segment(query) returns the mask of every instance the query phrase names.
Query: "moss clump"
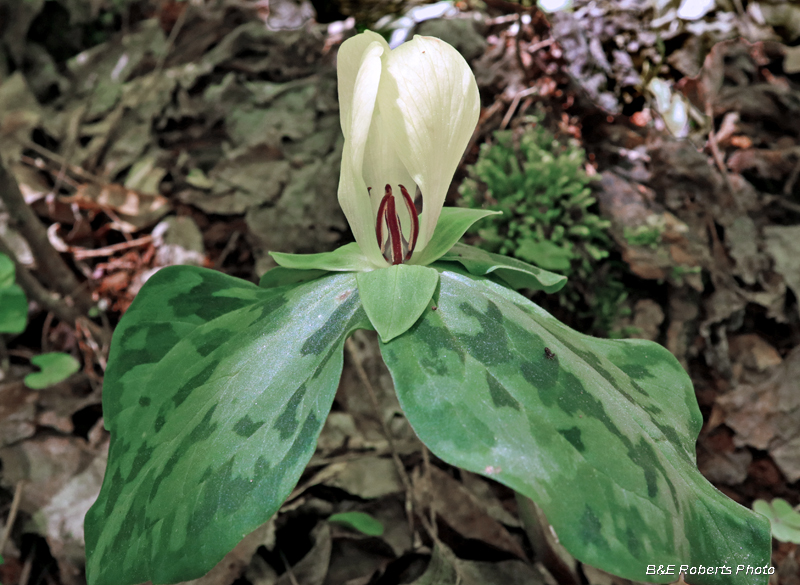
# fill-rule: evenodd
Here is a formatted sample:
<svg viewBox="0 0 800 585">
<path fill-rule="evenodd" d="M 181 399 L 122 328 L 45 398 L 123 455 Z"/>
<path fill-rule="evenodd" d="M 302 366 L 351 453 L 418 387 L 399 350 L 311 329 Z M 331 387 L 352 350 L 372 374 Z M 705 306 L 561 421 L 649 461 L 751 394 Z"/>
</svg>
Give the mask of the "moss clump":
<svg viewBox="0 0 800 585">
<path fill-rule="evenodd" d="M 473 234 L 480 237 L 476 244 L 489 251 L 510 256 L 571 277 L 569 283 L 559 296 L 559 304 L 580 319 L 589 319 L 587 325 L 596 333 L 608 335 L 628 293 L 619 278 L 624 270 L 621 263 L 605 262 L 613 245 L 609 232 L 610 222 L 593 212 L 596 201 L 591 192 L 592 178 L 585 171 L 585 153 L 575 140 L 560 141 L 542 125 L 540 117 L 532 117 L 525 126 L 513 131 L 496 131 L 493 144 L 483 144 L 477 162 L 468 168 L 468 176 L 460 187 L 464 206 L 503 211 L 502 215 L 484 219 Z"/>
</svg>

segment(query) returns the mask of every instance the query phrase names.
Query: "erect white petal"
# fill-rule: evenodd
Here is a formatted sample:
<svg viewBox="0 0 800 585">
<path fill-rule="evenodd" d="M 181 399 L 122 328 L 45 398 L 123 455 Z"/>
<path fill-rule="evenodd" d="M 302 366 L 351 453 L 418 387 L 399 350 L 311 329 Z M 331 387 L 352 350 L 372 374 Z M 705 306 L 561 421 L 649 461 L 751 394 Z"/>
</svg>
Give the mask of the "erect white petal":
<svg viewBox="0 0 800 585">
<path fill-rule="evenodd" d="M 381 55 L 390 49 L 384 39 L 375 33 L 363 33 L 345 41 L 339 49 L 337 65 L 341 125 L 345 139 L 338 192 L 338 199 L 357 242 L 368 259 L 378 266 L 386 266 L 375 236 L 374 215 L 362 174 L 365 148 L 376 103 L 376 98 L 381 76 L 382 64 Z"/>
<path fill-rule="evenodd" d="M 422 193 L 423 209 L 420 220 L 420 233 L 417 249 L 422 250 L 432 235 L 454 173 L 476 126 L 480 110 L 480 98 L 475 78 L 463 57 L 448 44 L 435 38 L 416 36 L 412 40 L 383 55 L 384 69 L 378 93 L 378 105 L 385 125 L 391 133 L 396 152 Z"/>
<path fill-rule="evenodd" d="M 384 190 L 386 183 L 391 186 L 396 197 L 400 196 L 398 189 L 399 184 L 405 186 L 413 196 L 415 192 L 415 184 L 397 153 L 395 147 L 391 128 L 387 127 L 385 123 L 385 117 L 380 111 L 380 107 L 376 104 L 364 154 L 363 175 L 366 185 L 372 189 L 371 196 L 373 211 L 376 217 L 380 202 L 384 194 Z M 398 199 L 398 209 L 404 209 L 404 204 Z M 408 234 L 408 227 L 404 225 L 405 233 Z M 401 218 L 405 220 L 405 215 L 401 213 Z"/>
</svg>

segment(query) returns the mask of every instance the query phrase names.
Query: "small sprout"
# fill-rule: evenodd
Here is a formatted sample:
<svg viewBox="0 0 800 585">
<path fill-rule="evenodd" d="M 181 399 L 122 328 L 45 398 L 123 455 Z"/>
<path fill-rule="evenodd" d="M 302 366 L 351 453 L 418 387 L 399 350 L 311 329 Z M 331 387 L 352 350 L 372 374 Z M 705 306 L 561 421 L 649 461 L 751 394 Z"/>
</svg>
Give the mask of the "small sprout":
<svg viewBox="0 0 800 585">
<path fill-rule="evenodd" d="M 384 527 L 381 522 L 368 514 L 356 511 L 347 512 L 334 514 L 329 517 L 328 521 L 357 531 L 370 536 L 381 536 L 384 531 Z"/>
<path fill-rule="evenodd" d="M 37 390 L 43 389 L 58 383 L 66 379 L 80 369 L 80 364 L 75 358 L 68 354 L 56 352 L 38 355 L 31 358 L 31 363 L 41 369 L 41 371 L 29 374 L 25 377 L 24 381 L 25 385 L 32 389 Z"/>
<path fill-rule="evenodd" d="M 547 347 L 545 347 L 544 350 L 545 357 L 552 360 L 556 357 L 554 352 L 553 352 Z"/>
<path fill-rule="evenodd" d="M 758 499 L 753 502 L 753 510 L 765 516 L 770 520 L 772 534 L 778 541 L 800 544 L 800 514 L 785 500 L 781 498 L 776 498 L 769 502 Z"/>
</svg>

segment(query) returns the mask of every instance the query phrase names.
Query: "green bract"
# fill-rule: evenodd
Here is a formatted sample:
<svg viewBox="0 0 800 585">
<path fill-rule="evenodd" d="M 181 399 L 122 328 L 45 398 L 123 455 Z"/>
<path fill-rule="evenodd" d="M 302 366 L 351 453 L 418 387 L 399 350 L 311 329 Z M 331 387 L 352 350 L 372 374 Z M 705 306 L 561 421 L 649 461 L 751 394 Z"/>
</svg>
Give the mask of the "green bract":
<svg viewBox="0 0 800 585">
<path fill-rule="evenodd" d="M 309 255 L 273 254 L 280 266 L 263 277 L 260 286 L 203 268 L 183 266 L 164 268 L 144 285 L 117 328 L 111 346 L 103 393 L 104 419 L 111 436 L 107 471 L 100 495 L 85 518 L 88 585 L 131 585 L 149 580 L 157 584 L 193 580 L 209 570 L 246 535 L 268 520 L 291 492 L 312 455 L 339 383 L 345 339 L 356 329 L 376 330 L 405 415 L 420 438 L 440 459 L 501 482 L 538 503 L 567 549 L 579 559 L 627 578 L 667 584 L 676 577 L 647 571 L 651 566 L 761 567 L 770 562 L 769 521 L 729 500 L 704 479 L 695 466 L 694 446 L 702 421 L 690 380 L 675 358 L 659 344 L 637 340 L 615 341 L 592 338 L 573 331 L 512 289 L 559 291 L 566 279 L 526 263 L 457 243 L 463 232 L 488 212 L 441 208 L 445 192 L 477 118 L 477 87 L 461 56 L 440 40 L 419 38 L 391 52 L 379 36 L 365 33 L 343 43 L 339 53 L 340 97 L 345 144 L 339 196 L 357 241 L 331 253 Z M 692 577 L 693 584 L 766 584 L 767 576 L 705 571 Z M 330 518 L 364 530 L 378 531 L 357 516 Z M 418 186 L 424 204 L 420 214 L 411 194 Z M 368 188 L 386 182 L 384 196 Z"/>
</svg>

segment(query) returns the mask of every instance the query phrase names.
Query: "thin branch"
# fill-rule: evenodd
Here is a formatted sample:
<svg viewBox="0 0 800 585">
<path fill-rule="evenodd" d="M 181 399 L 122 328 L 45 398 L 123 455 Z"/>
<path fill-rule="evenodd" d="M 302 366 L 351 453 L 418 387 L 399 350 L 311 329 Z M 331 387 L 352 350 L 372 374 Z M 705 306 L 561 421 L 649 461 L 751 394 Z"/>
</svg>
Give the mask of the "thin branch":
<svg viewBox="0 0 800 585">
<path fill-rule="evenodd" d="M 46 282 L 51 283 L 54 288 L 65 297 L 73 299 L 76 305 L 83 311 L 88 310 L 93 304 L 90 297 L 83 291 L 79 282 L 73 272 L 50 243 L 47 235 L 47 231 L 43 224 L 25 201 L 16 181 L 0 161 L 0 195 L 9 214 L 10 220 L 10 226 L 20 232 L 30 246 L 36 260 L 38 268 Z"/>
<path fill-rule="evenodd" d="M 355 367 L 357 374 L 367 391 L 384 434 L 388 442 L 396 468 L 407 494 L 407 511 L 409 515 L 409 521 L 411 525 L 413 508 L 410 504 L 415 504 L 420 512 L 418 516 L 425 530 L 434 542 L 438 542 L 437 532 L 422 512 L 422 507 L 416 500 L 412 483 L 399 456 L 392 434 L 381 412 L 379 403 L 373 387 L 363 366 L 352 339 L 347 338 L 345 345 Z M 410 526 L 411 533 L 414 533 L 413 526 Z"/>
<path fill-rule="evenodd" d="M 107 330 L 101 328 L 84 316 L 76 307 L 69 304 L 47 289 L 36 279 L 28 269 L 18 261 L 14 253 L 0 237 L 0 252 L 8 256 L 14 262 L 16 270 L 16 282 L 23 290 L 28 298 L 36 302 L 43 310 L 53 314 L 60 320 L 75 326 L 79 319 L 89 329 L 94 337 L 104 343 L 110 337 Z"/>
<path fill-rule="evenodd" d="M 10 536 L 14 522 L 15 522 L 21 499 L 24 481 L 22 480 L 17 482 L 4 532 L 0 538 L 0 555 L 1 555 Z"/>
</svg>

